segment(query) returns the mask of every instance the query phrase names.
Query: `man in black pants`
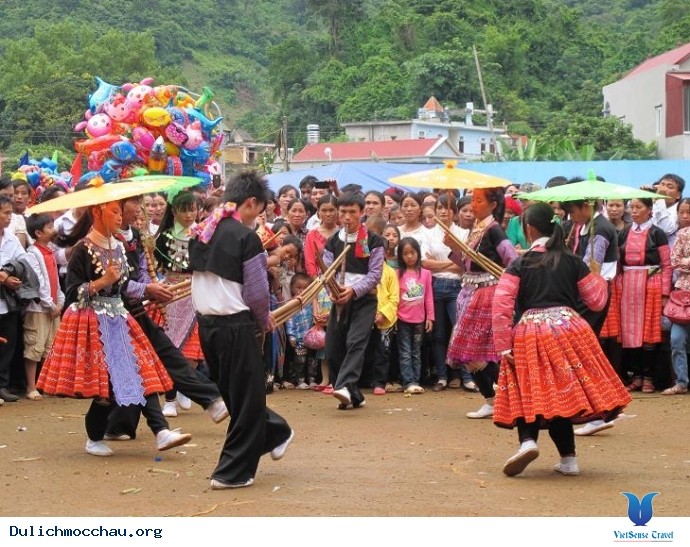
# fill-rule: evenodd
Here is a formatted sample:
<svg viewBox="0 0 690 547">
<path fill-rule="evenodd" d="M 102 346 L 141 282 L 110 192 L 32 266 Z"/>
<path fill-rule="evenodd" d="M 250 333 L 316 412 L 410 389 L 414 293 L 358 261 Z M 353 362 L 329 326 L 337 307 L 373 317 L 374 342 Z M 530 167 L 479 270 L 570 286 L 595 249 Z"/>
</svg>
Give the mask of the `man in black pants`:
<svg viewBox="0 0 690 547">
<path fill-rule="evenodd" d="M 360 194 L 347 193 L 338 198 L 338 210 L 340 222 L 343 227 L 327 241 L 324 251 L 324 261 L 327 266 L 342 253 L 346 245 L 351 244 L 344 263 L 344 279 L 339 275 L 338 283 L 344 288 L 339 295 L 331 295 L 334 305 L 331 310 L 327 331 L 326 354 L 333 371 L 334 385 L 334 397 L 340 401 L 339 409 L 358 408 L 365 405 L 365 400 L 358 386 L 364 363 L 365 354 L 376 315 L 378 299 L 376 291 L 382 275 L 384 258 L 384 243 L 380 236 L 368 230 L 361 222 L 365 198 Z"/>
<path fill-rule="evenodd" d="M 125 304 L 128 310 L 134 316 L 151 343 L 178 390 L 205 409 L 215 423 L 219 423 L 229 416 L 226 406 L 216 385 L 200 372 L 190 367 L 187 360 L 171 341 L 162 328 L 155 324 L 145 312 L 141 303 L 125 299 Z M 141 208 L 141 197 L 134 197 L 123 202 L 123 226 L 128 228 L 121 231 L 120 238 L 124 245 L 130 269 L 130 283 L 138 283 L 143 285 L 144 297 L 149 300 L 164 303 L 170 301 L 174 295 L 163 285 L 152 281 L 147 272 L 143 247 L 139 230 L 131 227 Z M 135 438 L 140 415 L 142 411 L 141 407 L 132 405 L 113 409 L 109 419 L 108 429 L 105 438 L 111 440 L 126 440 Z"/>
<path fill-rule="evenodd" d="M 267 199 L 266 181 L 254 172 L 245 172 L 237 175 L 227 184 L 223 199 L 225 204 L 194 230 L 198 237 L 189 241 L 190 264 L 192 271 L 192 298 L 197 311 L 201 346 L 211 373 L 232 416 L 219 461 L 212 474 L 211 489 L 222 489 L 247 487 L 253 484 L 260 457 L 268 452 L 275 461 L 282 458 L 295 433 L 280 415 L 266 407 L 265 379 L 260 338 L 274 329 L 275 325 L 269 313 L 269 289 L 266 253 L 259 237 L 252 228 L 258 215 L 264 210 Z"/>
</svg>

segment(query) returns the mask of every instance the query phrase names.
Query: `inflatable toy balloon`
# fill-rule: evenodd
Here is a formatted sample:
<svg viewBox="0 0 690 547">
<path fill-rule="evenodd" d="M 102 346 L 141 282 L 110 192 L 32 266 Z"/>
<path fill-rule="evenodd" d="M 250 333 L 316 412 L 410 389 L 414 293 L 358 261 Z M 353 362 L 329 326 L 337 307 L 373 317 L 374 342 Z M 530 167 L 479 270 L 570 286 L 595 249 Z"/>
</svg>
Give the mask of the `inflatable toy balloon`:
<svg viewBox="0 0 690 547">
<path fill-rule="evenodd" d="M 202 95 L 196 100 L 194 104 L 194 108 L 200 111 L 204 108 L 206 104 L 213 100 L 214 94 L 209 87 L 204 87 L 202 91 Z"/>
<path fill-rule="evenodd" d="M 100 170 L 104 163 L 110 155 L 110 151 L 106 147 L 106 149 L 92 151 L 88 156 L 87 161 L 87 166 L 89 170 L 96 171 Z"/>
<path fill-rule="evenodd" d="M 94 151 L 108 149 L 116 142 L 122 140 L 121 136 L 112 134 L 108 134 L 95 138 L 75 141 L 75 148 L 79 153 L 89 154 Z"/>
<path fill-rule="evenodd" d="M 210 156 L 210 144 L 206 141 L 202 141 L 198 147 L 191 152 L 195 159 L 194 160 L 196 164 L 206 164 Z"/>
<path fill-rule="evenodd" d="M 129 124 L 135 121 L 135 111 L 127 106 L 125 97 L 118 93 L 108 102 L 103 105 L 103 112 L 116 122 Z"/>
<path fill-rule="evenodd" d="M 186 132 L 184 127 L 180 124 L 176 122 L 172 122 L 165 128 L 164 133 L 165 137 L 172 143 L 177 146 L 184 146 L 189 138 Z"/>
<path fill-rule="evenodd" d="M 221 132 L 212 138 L 210 150 L 211 155 L 219 154 L 225 137 L 225 132 Z"/>
<path fill-rule="evenodd" d="M 135 128 L 132 132 L 132 139 L 137 146 L 146 151 L 149 151 L 154 146 L 155 138 L 151 132 L 147 129 L 139 126 Z"/>
<path fill-rule="evenodd" d="M 20 170 L 15 172 L 14 172 L 11 177 L 12 182 L 13 181 L 17 180 L 21 180 L 28 183 L 27 174 Z"/>
<path fill-rule="evenodd" d="M 199 185 L 201 188 L 205 189 L 210 185 L 211 181 L 211 176 L 207 173 L 203 171 L 195 171 L 192 175 L 198 178 L 202 180 L 201 181 Z"/>
<path fill-rule="evenodd" d="M 86 125 L 85 131 L 90 138 L 97 138 L 114 132 L 114 126 L 111 119 L 107 114 L 99 113 L 90 117 Z"/>
<path fill-rule="evenodd" d="M 180 148 L 171 142 L 166 140 L 165 145 L 165 150 L 167 155 L 170 156 L 178 156 L 179 158 L 180 152 Z"/>
<path fill-rule="evenodd" d="M 180 125 L 185 126 L 189 123 L 189 119 L 186 113 L 182 108 L 174 107 L 168 107 L 167 110 L 171 117 L 172 122 L 174 122 Z"/>
<path fill-rule="evenodd" d="M 114 158 L 124 163 L 130 163 L 136 160 L 137 156 L 137 151 L 135 146 L 131 142 L 127 141 L 121 141 L 116 143 L 111 146 L 110 151 Z"/>
<path fill-rule="evenodd" d="M 153 83 L 154 79 L 152 77 L 148 77 L 143 79 L 137 84 L 131 82 L 123 84 L 121 88 L 127 93 L 135 87 L 138 86 L 149 86 Z"/>
<path fill-rule="evenodd" d="M 57 161 L 55 161 L 46 157 L 44 157 L 38 164 L 40 168 L 49 170 L 50 172 L 54 173 L 57 171 L 58 165 Z"/>
<path fill-rule="evenodd" d="M 162 173 L 166 166 L 166 158 L 164 139 L 161 137 L 157 138 L 153 147 L 150 152 L 147 164 L 150 171 L 156 173 Z"/>
<path fill-rule="evenodd" d="M 34 171 L 26 173 L 27 182 L 28 181 L 32 188 L 37 188 L 40 184 L 41 177 L 41 173 L 38 171 Z"/>
<path fill-rule="evenodd" d="M 138 112 L 144 104 L 147 94 L 151 92 L 152 88 L 146 85 L 137 85 L 130 90 L 127 95 L 126 100 L 126 104 L 129 108 L 134 110 Z"/>
<path fill-rule="evenodd" d="M 89 171 L 81 176 L 78 181 L 77 185 L 82 186 L 89 182 L 95 177 L 99 175 L 100 174 L 96 171 Z"/>
<path fill-rule="evenodd" d="M 207 164 L 204 170 L 210 174 L 211 176 L 216 175 L 222 175 L 222 171 L 220 163 L 217 161 L 212 161 L 208 163 Z"/>
<path fill-rule="evenodd" d="M 101 169 L 98 173 L 105 182 L 111 182 L 118 179 L 123 166 L 115 160 L 111 159 L 106 161 Z"/>
<path fill-rule="evenodd" d="M 176 176 L 181 176 L 183 173 L 183 168 L 182 163 L 179 157 L 173 156 L 169 156 L 166 163 L 165 174 Z"/>
<path fill-rule="evenodd" d="M 180 108 L 193 107 L 196 101 L 188 94 L 184 92 L 178 92 L 175 101 L 175 106 Z"/>
<path fill-rule="evenodd" d="M 149 96 L 151 98 L 156 100 L 151 102 L 158 103 L 154 106 L 159 106 L 166 107 L 171 105 L 178 92 L 178 87 L 173 85 L 165 85 L 163 86 L 155 86 Z"/>
<path fill-rule="evenodd" d="M 193 108 L 185 108 L 185 111 L 191 120 L 199 122 L 201 129 L 207 138 L 213 132 L 222 121 L 224 117 L 220 117 L 213 120 L 209 120 L 203 113 Z"/>
<path fill-rule="evenodd" d="M 90 95 L 88 100 L 89 108 L 92 114 L 96 113 L 102 105 L 106 102 L 115 94 L 117 87 L 110 84 L 97 77 L 96 78 L 98 85 L 98 87 L 96 91 Z"/>
<path fill-rule="evenodd" d="M 150 127 L 155 128 L 163 127 L 169 124 L 171 120 L 170 114 L 162 107 L 150 107 L 145 109 L 142 114 L 142 119 L 145 124 Z"/>
<path fill-rule="evenodd" d="M 188 139 L 184 145 L 184 148 L 188 150 L 192 150 L 198 147 L 204 140 L 204 138 L 201 130 L 201 126 L 200 122 L 196 121 L 186 127 Z"/>
</svg>

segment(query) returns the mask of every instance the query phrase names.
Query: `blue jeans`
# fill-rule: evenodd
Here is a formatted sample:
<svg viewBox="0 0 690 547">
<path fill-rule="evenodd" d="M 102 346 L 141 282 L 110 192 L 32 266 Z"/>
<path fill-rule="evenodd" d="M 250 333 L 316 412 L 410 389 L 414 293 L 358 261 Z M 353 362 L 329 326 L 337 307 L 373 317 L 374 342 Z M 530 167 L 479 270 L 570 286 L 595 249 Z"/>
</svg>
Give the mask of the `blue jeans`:
<svg viewBox="0 0 690 547">
<path fill-rule="evenodd" d="M 687 387 L 689 382 L 688 375 L 687 344 L 690 333 L 690 325 L 681 325 L 673 323 L 671 329 L 671 336 L 670 341 L 673 370 L 676 377 L 676 383 L 683 386 Z"/>
<path fill-rule="evenodd" d="M 424 333 L 424 323 L 413 324 L 398 320 L 397 326 L 398 332 L 398 338 L 399 358 L 401 378 L 403 386 L 407 387 L 412 384 L 419 384 L 421 372 L 421 349 Z"/>
<path fill-rule="evenodd" d="M 433 355 L 434 371 L 438 380 L 447 380 L 446 356 L 448 347 L 450 334 L 456 321 L 456 314 L 457 298 L 461 288 L 461 283 L 459 279 L 450 279 L 433 277 L 432 282 L 435 316 L 433 332 Z M 462 366 L 461 373 L 463 382 L 472 381 L 471 374 Z"/>
</svg>

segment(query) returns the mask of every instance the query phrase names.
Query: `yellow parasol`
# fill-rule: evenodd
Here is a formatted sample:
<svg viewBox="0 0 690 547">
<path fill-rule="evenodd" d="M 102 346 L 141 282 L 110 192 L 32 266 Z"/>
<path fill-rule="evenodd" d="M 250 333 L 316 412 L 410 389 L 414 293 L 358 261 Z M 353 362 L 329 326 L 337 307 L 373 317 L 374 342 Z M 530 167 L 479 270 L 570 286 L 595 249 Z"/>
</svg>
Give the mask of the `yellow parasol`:
<svg viewBox="0 0 690 547">
<path fill-rule="evenodd" d="M 510 180 L 470 170 L 456 168 L 456 161 L 445 161 L 443 167 L 422 171 L 414 172 L 390 178 L 389 181 L 393 184 L 405 187 L 449 190 L 506 187 L 512 183 Z"/>
<path fill-rule="evenodd" d="M 140 195 L 150 193 L 171 191 L 198 185 L 202 182 L 199 178 L 193 177 L 158 175 L 127 178 L 115 183 L 93 183 L 85 189 L 67 194 L 33 206 L 26 211 L 29 214 L 50 212 L 90 206 L 121 200 Z"/>
</svg>

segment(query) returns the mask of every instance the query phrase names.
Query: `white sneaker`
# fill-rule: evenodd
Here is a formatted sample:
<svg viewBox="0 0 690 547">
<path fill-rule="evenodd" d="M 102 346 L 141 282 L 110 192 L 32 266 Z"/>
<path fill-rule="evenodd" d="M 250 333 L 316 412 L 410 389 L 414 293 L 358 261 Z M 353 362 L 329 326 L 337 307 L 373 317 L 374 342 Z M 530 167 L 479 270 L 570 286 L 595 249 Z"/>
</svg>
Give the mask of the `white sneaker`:
<svg viewBox="0 0 690 547">
<path fill-rule="evenodd" d="M 229 412 L 227 408 L 225 403 L 222 398 L 218 398 L 210 405 L 206 409 L 206 411 L 210 416 L 214 423 L 219 423 L 229 417 Z"/>
<path fill-rule="evenodd" d="M 523 472 L 526 467 L 539 456 L 539 451 L 535 441 L 525 441 L 521 446 L 518 452 L 506 461 L 503 467 L 503 473 L 508 476 L 515 476 Z"/>
<path fill-rule="evenodd" d="M 569 457 L 562 457 L 559 463 L 555 464 L 554 468 L 556 472 L 560 473 L 567 476 L 576 476 L 580 474 L 580 469 L 576 457 L 573 456 Z"/>
<path fill-rule="evenodd" d="M 192 406 L 192 402 L 189 398 L 178 391 L 176 397 L 176 401 L 180 408 L 184 410 L 190 410 Z"/>
<path fill-rule="evenodd" d="M 466 415 L 468 418 L 475 419 L 489 418 L 493 416 L 494 410 L 494 406 L 489 404 L 484 404 L 478 411 L 468 412 Z"/>
<path fill-rule="evenodd" d="M 270 452 L 271 458 L 275 461 L 281 459 L 284 455 L 288 447 L 294 438 L 294 430 L 290 430 L 290 435 L 286 441 L 279 445 Z"/>
<path fill-rule="evenodd" d="M 130 436 L 126 434 L 110 434 L 106 433 L 104 436 L 104 440 L 115 441 L 127 441 L 132 440 Z"/>
<path fill-rule="evenodd" d="M 614 427 L 614 422 L 605 422 L 602 420 L 595 420 L 587 423 L 583 426 L 579 428 L 574 430 L 574 434 L 580 436 L 585 436 L 592 435 L 598 432 Z"/>
<path fill-rule="evenodd" d="M 156 443 L 158 451 L 164 451 L 188 443 L 192 437 L 190 434 L 182 434 L 178 429 L 174 430 L 165 429 L 156 434 Z"/>
<path fill-rule="evenodd" d="M 5 402 L 4 399 L 0 398 L 0 406 L 4 405 Z"/>
<path fill-rule="evenodd" d="M 105 442 L 101 441 L 93 441 L 88 438 L 86 443 L 85 448 L 86 453 L 96 456 L 104 457 L 108 457 L 113 455 L 113 451 L 109 448 Z"/>
<path fill-rule="evenodd" d="M 162 412 L 165 417 L 177 417 L 178 415 L 177 409 L 177 405 L 175 401 L 169 401 L 171 402 L 166 401 L 163 407 Z"/>
<path fill-rule="evenodd" d="M 337 399 L 343 404 L 348 405 L 351 403 L 351 396 L 349 391 L 347 387 L 343 387 L 333 392 L 333 396 Z"/>
<path fill-rule="evenodd" d="M 309 385 L 305 382 L 300 382 L 296 387 L 297 390 L 306 390 L 310 389 Z"/>
<path fill-rule="evenodd" d="M 254 479 L 250 477 L 247 481 L 239 483 L 227 483 L 218 479 L 211 479 L 210 485 L 213 490 L 230 489 L 248 487 L 254 484 Z"/>
</svg>

